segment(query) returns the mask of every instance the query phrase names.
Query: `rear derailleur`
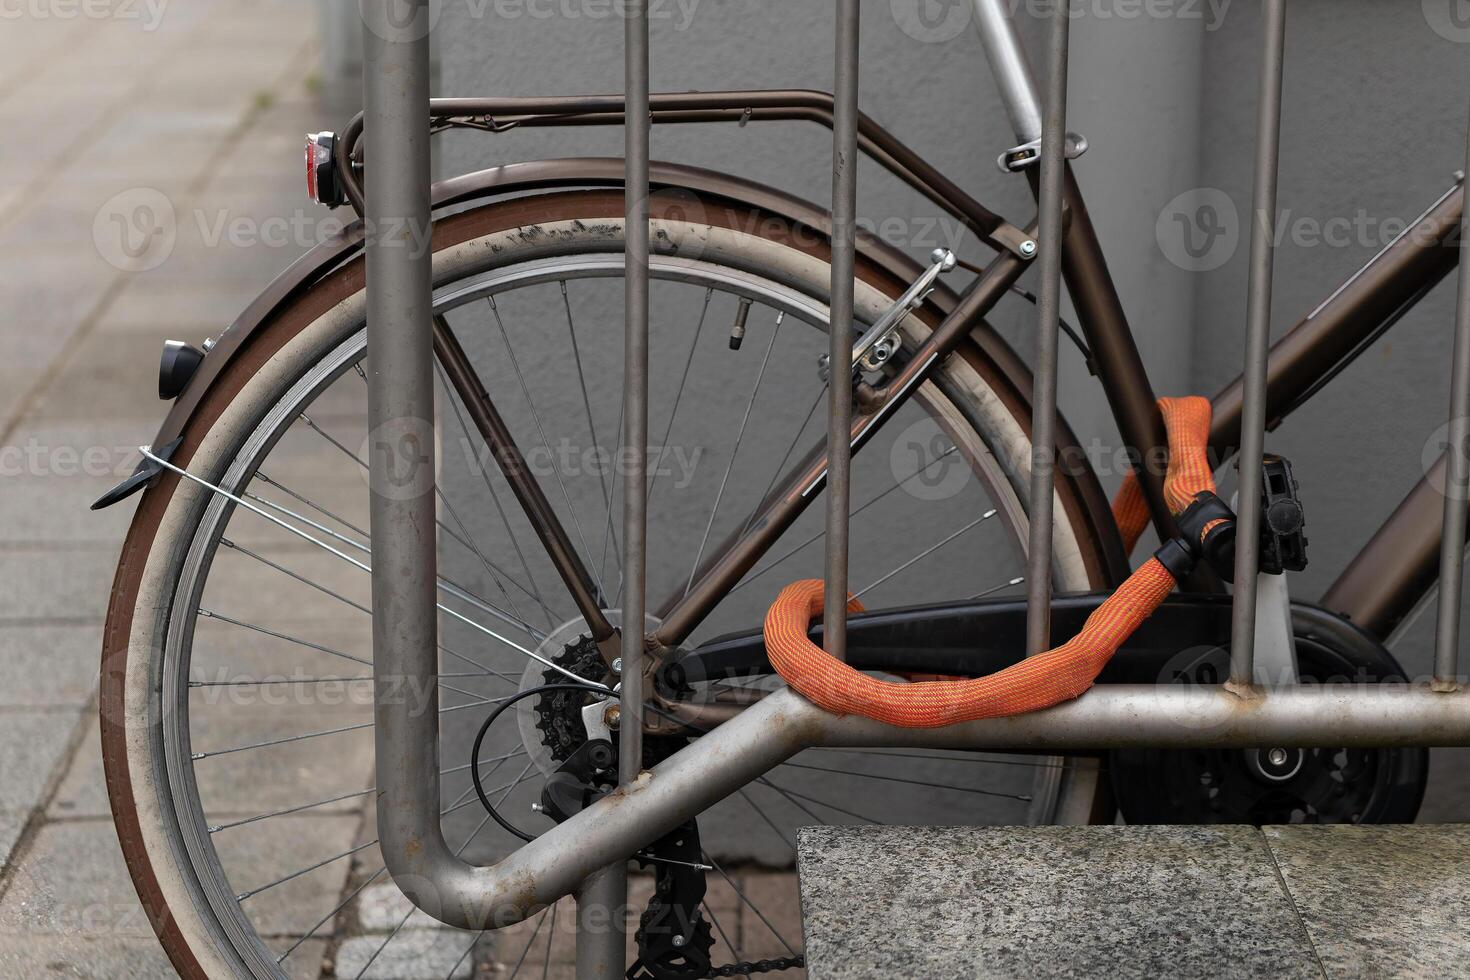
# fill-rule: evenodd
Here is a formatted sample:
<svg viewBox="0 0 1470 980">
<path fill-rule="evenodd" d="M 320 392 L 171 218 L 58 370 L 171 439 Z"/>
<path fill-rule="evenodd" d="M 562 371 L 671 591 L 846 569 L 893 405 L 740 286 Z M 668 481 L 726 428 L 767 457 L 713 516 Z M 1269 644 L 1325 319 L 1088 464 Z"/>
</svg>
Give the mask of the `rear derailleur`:
<svg viewBox="0 0 1470 980">
<path fill-rule="evenodd" d="M 702 851 L 696 820 L 688 821 L 635 856 L 636 861 L 653 868 L 655 887 L 635 934 L 638 956 L 626 975 L 634 980 L 700 980 L 713 974 L 711 955 L 714 943 L 711 928 L 701 909 L 706 889 Z M 544 814 L 561 823 L 613 790 L 616 785 L 617 750 L 609 740 L 593 737 L 574 750 L 548 778 L 541 793 L 540 808 Z"/>
<path fill-rule="evenodd" d="M 711 927 L 702 910 L 706 889 L 704 856 L 696 820 L 691 819 L 635 855 L 635 859 L 654 871 L 654 892 L 641 916 L 635 936 L 638 956 L 625 975 L 631 980 L 700 980 L 711 977 L 731 977 L 776 972 L 805 966 L 802 956 L 733 963 L 715 967 L 711 959 L 714 943 Z M 573 751 L 548 778 L 541 793 L 540 812 L 561 823 L 616 788 L 617 749 L 607 738 L 591 738 Z"/>
</svg>

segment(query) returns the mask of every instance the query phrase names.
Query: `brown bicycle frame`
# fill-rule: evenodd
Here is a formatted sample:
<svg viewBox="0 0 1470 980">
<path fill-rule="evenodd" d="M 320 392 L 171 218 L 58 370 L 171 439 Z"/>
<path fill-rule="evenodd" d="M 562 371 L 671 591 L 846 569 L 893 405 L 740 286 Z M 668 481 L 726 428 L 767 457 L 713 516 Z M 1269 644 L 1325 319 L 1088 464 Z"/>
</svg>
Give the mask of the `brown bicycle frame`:
<svg viewBox="0 0 1470 980">
<path fill-rule="evenodd" d="M 1365 350 L 1458 264 L 1455 246 L 1464 197 L 1462 179 L 1448 190 L 1409 227 L 1270 348 L 1267 405 L 1272 429 Z M 1080 190 L 1069 170 L 1065 193 L 1067 220 L 1063 275 L 1101 385 L 1162 537 L 1172 537 L 1176 530 L 1161 492 L 1164 430 L 1154 394 Z M 978 202 L 867 116 L 860 117 L 859 149 L 928 198 L 1000 253 L 925 342 L 880 389 L 860 384 L 851 440 L 854 453 L 963 341 L 1028 267 L 1023 245 L 1032 238 Z M 1432 586 L 1438 574 L 1444 458 L 1416 486 L 1328 590 L 1321 602 L 1380 638 L 1387 638 Z M 826 472 L 825 451 L 819 445 L 808 454 L 782 488 L 763 502 L 747 529 L 728 538 L 701 567 L 688 594 L 670 598 L 658 612 L 661 624 L 648 639 L 656 652 L 679 646 L 821 491 Z M 623 96 L 433 100 L 430 109 L 437 129 L 478 128 L 497 133 L 513 127 L 622 125 Z M 804 90 L 653 94 L 650 106 L 654 123 L 738 123 L 763 120 L 809 120 L 830 128 L 832 122 L 832 95 Z M 1238 378 L 1215 397 L 1211 449 L 1218 461 L 1232 455 L 1240 433 L 1241 381 Z M 582 613 L 595 625 L 606 622 L 586 571 L 569 546 L 550 549 L 550 556 Z M 361 186 L 352 164 L 363 121 L 359 116 L 338 143 L 338 170 L 351 203 L 361 210 Z M 545 500 L 524 467 L 504 466 L 505 475 L 523 503 Z M 489 402 L 483 389 L 462 370 L 449 370 L 450 380 L 475 416 L 478 402 Z M 481 427 L 499 461 L 513 461 L 521 455 L 508 434 L 491 425 Z M 549 505 L 533 507 L 544 541 L 568 541 Z M 452 337 L 442 321 L 437 326 L 441 349 L 452 349 Z M 494 408 L 479 404 L 481 417 L 494 418 Z"/>
</svg>

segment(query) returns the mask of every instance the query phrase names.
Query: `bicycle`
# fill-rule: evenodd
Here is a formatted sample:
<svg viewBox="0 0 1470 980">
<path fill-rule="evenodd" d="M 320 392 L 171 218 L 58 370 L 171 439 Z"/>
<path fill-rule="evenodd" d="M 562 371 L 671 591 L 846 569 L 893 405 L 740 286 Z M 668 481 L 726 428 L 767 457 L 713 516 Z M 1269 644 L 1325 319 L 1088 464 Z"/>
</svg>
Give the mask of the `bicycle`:
<svg viewBox="0 0 1470 980">
<path fill-rule="evenodd" d="M 447 745 L 476 733 L 474 758 L 439 763 L 435 739 L 421 740 L 415 778 L 433 781 L 457 858 L 480 863 L 517 857 L 523 839 L 566 826 L 596 798 L 597 749 L 619 737 L 610 705 L 620 627 L 615 484 L 600 463 L 569 484 L 571 464 L 537 467 L 563 439 L 604 459 L 613 386 L 595 384 L 619 349 L 588 324 L 617 302 L 626 268 L 622 160 L 571 159 L 507 165 L 437 184 L 432 238 L 438 426 L 368 430 L 364 224 L 301 259 L 204 351 L 166 350 L 159 391 L 174 402 L 142 465 L 99 506 L 145 488 L 120 564 L 105 636 L 101 715 L 110 796 L 131 874 L 163 944 L 182 974 L 278 976 L 385 871 L 353 867 L 377 842 L 353 809 L 370 796 L 369 642 L 367 468 L 374 452 L 412 461 L 427 443 L 456 441 L 483 498 L 454 501 L 419 467 L 401 473 L 403 494 L 434 492 L 446 573 L 435 585 L 444 632 L 437 688 L 450 703 L 432 720 Z M 669 590 L 645 629 L 654 661 L 643 762 L 674 760 L 703 734 L 782 703 L 757 623 L 777 585 L 817 559 L 811 504 L 821 496 L 827 450 L 812 425 L 826 392 L 832 219 L 820 208 L 730 175 L 659 163 L 652 167 L 653 338 L 662 436 L 648 493 L 650 548 L 678 552 L 652 571 Z M 849 621 L 849 662 L 864 669 L 905 675 L 986 676 L 1014 663 L 1024 648 L 1024 564 L 1032 445 L 1031 372 L 983 320 L 1037 255 L 1037 236 L 989 210 L 865 117 L 857 145 L 995 250 L 963 292 L 945 285 L 955 257 L 937 254 L 927 266 L 870 236 L 856 242 L 854 485 L 866 490 L 853 513 L 877 531 L 851 557 L 883 606 Z M 833 802 L 837 782 L 947 793 L 949 819 L 1064 822 L 1111 819 L 1114 799 L 1132 820 L 1412 820 L 1426 777 L 1425 750 L 1416 747 L 1265 750 L 1078 748 L 1025 728 L 1001 755 L 950 745 L 920 753 L 857 723 L 812 763 L 767 757 L 732 776 L 736 795 L 683 832 L 627 848 L 675 897 L 645 910 L 642 967 L 706 972 L 721 924 L 704 897 L 704 874 L 726 877 L 721 859 L 790 860 L 790 824 L 828 819 L 915 820 L 929 809 L 915 796 Z M 1406 679 L 1384 644 L 1436 579 L 1440 462 L 1321 600 L 1278 609 L 1292 655 L 1269 664 L 1306 681 Z M 1454 267 L 1464 188 L 1458 182 L 1272 349 L 1268 416 L 1277 423 L 1332 378 Z M 1080 342 L 1107 393 L 1125 442 L 1144 460 L 1165 443 L 1163 425 L 1078 186 L 1068 179 L 1064 271 L 1078 310 Z M 1055 630 L 1076 626 L 1129 571 L 1128 554 L 1099 480 L 1062 422 L 1052 534 Z M 1226 672 L 1230 608 L 1208 573 L 1149 620 L 1101 679 L 1106 684 L 1212 683 Z M 434 100 L 434 130 L 624 124 L 624 96 Z M 831 126 L 840 109 L 826 92 L 750 91 L 653 95 L 653 123 L 705 124 L 803 120 Z M 1035 177 L 1041 104 L 1002 4 L 980 1 L 982 37 L 1021 140 L 1000 166 Z M 340 135 L 308 141 L 309 184 L 319 202 L 365 212 L 361 115 Z M 685 502 L 659 467 L 682 444 L 729 446 L 708 509 Z M 300 854 L 266 873 L 250 833 L 287 852 L 277 829 L 315 823 L 335 826 L 340 848 Z M 1239 381 L 1216 398 L 1209 447 L 1224 462 L 1240 442 L 1243 395 Z M 761 394 L 779 390 L 783 437 L 762 451 L 744 440 Z M 924 563 L 959 536 L 988 561 L 974 580 Z M 1160 537 L 1178 533 L 1156 470 L 1138 468 Z M 324 871 L 340 884 L 330 899 L 272 900 Z M 771 838 L 753 853 L 721 851 L 751 817 Z M 279 772 L 294 779 L 241 803 L 236 788 Z M 430 693 L 408 683 L 385 698 L 427 707 Z M 935 530 L 922 547 L 903 547 L 916 522 Z M 953 477 L 958 491 L 898 493 Z M 772 965 L 799 964 L 799 944 L 788 944 Z M 287 593 L 259 592 L 262 569 Z"/>
</svg>

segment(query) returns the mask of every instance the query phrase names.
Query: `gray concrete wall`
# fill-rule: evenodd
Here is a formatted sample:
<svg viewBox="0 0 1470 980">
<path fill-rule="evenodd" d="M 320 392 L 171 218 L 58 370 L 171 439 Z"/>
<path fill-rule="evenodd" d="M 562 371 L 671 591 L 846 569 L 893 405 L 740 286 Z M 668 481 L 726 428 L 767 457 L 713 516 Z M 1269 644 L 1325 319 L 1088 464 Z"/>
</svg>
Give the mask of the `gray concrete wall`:
<svg viewBox="0 0 1470 980">
<path fill-rule="evenodd" d="M 1293 325 L 1450 186 L 1464 162 L 1465 95 L 1470 77 L 1470 31 L 1454 29 L 1449 3 L 1384 3 L 1371 0 L 1299 0 L 1290 5 L 1279 206 L 1284 235 L 1277 259 L 1273 308 L 1273 337 Z M 1308 597 L 1319 595 L 1421 475 L 1424 446 L 1447 416 L 1454 278 L 1438 287 L 1383 340 L 1269 437 L 1266 446 L 1293 459 L 1306 497 L 1312 566 L 1294 579 L 1294 589 Z M 1258 33 L 1252 8 L 1239 3 L 1205 42 L 1197 187 L 1223 190 L 1243 218 L 1249 213 L 1254 132 L 1253 70 Z M 1208 265 L 1229 256 L 1217 270 L 1183 273 L 1195 282 L 1190 390 L 1211 393 L 1240 371 L 1248 249 L 1244 240 L 1232 249 L 1227 235 L 1207 259 Z M 1430 632 L 1422 621 L 1396 649 L 1411 671 L 1429 669 Z M 1166 191 L 1186 191 L 1188 178 Z"/>
<path fill-rule="evenodd" d="M 1156 274 L 1162 258 L 1152 246 L 1157 189 L 1193 168 L 1193 154 L 1137 153 L 1137 146 L 1160 146 L 1182 124 L 1193 144 L 1196 113 L 1180 108 L 1180 94 L 1198 90 L 1198 50 L 1204 19 L 1186 17 L 1142 21 L 1083 19 L 1078 22 L 1071 114 L 1095 146 L 1080 177 L 1091 193 L 1096 220 L 1110 244 L 1120 289 L 1141 324 L 1168 325 L 1146 337 L 1149 368 L 1163 376 L 1186 377 L 1191 339 L 1174 325 L 1188 321 L 1193 285 L 1183 277 L 1161 285 Z M 1029 220 L 1035 210 L 1023 178 L 1001 174 L 992 161 L 1013 141 L 964 3 L 935 4 L 947 13 L 922 30 L 905 0 L 872 0 L 864 3 L 861 96 L 864 110 L 994 209 L 1019 221 Z M 832 17 L 827 4 L 772 4 L 763 0 L 685 0 L 687 15 L 671 1 L 653 23 L 652 77 L 655 90 L 785 87 L 831 88 Z M 577 17 L 532 15 L 535 4 L 482 5 L 446 0 L 439 29 L 444 94 L 489 93 L 508 95 L 621 91 L 621 22 L 589 13 Z M 662 128 L 653 135 L 654 157 L 736 172 L 818 202 L 829 201 L 830 136 L 810 124 L 769 124 L 749 127 Z M 564 155 L 621 154 L 621 133 L 613 129 L 511 133 L 495 139 L 449 136 L 442 164 L 452 171 L 512 160 Z M 931 230 L 937 210 L 872 164 L 860 169 L 860 214 L 920 258 L 937 245 L 953 245 L 952 224 Z M 1069 350 L 1062 405 L 1083 439 L 1116 437 L 1101 397 Z M 1006 302 L 993 318 L 1022 351 L 1030 350 L 1034 310 L 1022 302 Z M 966 255 L 984 257 L 985 248 L 961 241 Z M 1022 19 L 1027 37 L 1038 35 L 1037 23 Z M 1128 109 L 1141 95 L 1143 112 Z M 884 220 L 909 219 L 907 227 Z"/>
</svg>

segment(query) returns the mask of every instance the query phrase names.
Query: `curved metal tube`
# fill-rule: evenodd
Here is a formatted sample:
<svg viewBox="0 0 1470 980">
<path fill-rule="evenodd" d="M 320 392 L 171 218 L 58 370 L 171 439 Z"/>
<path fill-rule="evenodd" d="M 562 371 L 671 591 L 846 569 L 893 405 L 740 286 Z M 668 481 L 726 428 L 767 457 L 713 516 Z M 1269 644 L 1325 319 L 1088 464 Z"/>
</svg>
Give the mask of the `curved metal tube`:
<svg viewBox="0 0 1470 980">
<path fill-rule="evenodd" d="M 380 773 L 381 789 L 398 807 L 379 814 L 382 849 L 390 874 L 415 904 L 437 918 L 460 929 L 496 928 L 514 924 L 570 893 L 593 871 L 630 855 L 802 750 L 811 747 L 909 747 L 1043 751 L 1140 747 L 1385 746 L 1470 744 L 1470 693 L 1436 693 L 1426 686 L 1379 684 L 1290 688 L 1242 697 L 1218 687 L 1100 686 L 1078 699 L 1045 711 L 929 730 L 899 729 L 856 716 L 831 716 L 788 689 L 779 690 L 644 775 L 490 867 L 474 867 L 452 854 L 439 831 L 437 766 L 414 771 L 395 765 Z M 405 704 L 381 709 L 378 722 L 393 724 L 395 737 L 431 738 L 438 721 L 433 710 L 419 712 Z"/>
</svg>

